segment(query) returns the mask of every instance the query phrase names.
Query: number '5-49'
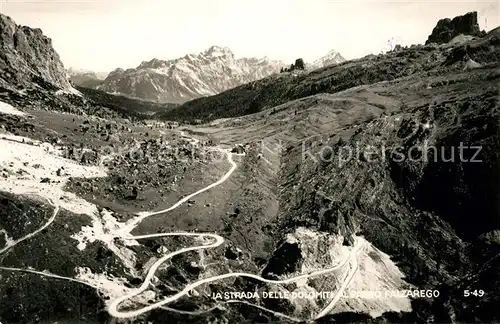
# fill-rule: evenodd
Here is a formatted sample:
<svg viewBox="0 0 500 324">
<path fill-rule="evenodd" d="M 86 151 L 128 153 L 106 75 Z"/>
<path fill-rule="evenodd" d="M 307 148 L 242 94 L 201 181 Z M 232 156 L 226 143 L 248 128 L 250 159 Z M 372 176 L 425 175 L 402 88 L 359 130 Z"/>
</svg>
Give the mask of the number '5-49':
<svg viewBox="0 0 500 324">
<path fill-rule="evenodd" d="M 482 290 L 464 290 L 464 297 L 474 296 L 475 297 L 480 297 L 484 296 L 485 292 Z"/>
</svg>

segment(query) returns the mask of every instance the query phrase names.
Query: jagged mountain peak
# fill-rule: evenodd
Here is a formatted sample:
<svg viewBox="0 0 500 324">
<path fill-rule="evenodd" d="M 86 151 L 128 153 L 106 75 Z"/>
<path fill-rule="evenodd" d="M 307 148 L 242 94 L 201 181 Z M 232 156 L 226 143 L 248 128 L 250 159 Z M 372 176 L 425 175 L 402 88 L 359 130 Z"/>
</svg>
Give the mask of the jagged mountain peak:
<svg viewBox="0 0 500 324">
<path fill-rule="evenodd" d="M 330 50 L 327 54 L 321 57 L 316 60 L 311 64 L 313 68 L 318 68 L 330 65 L 342 63 L 343 62 L 347 60 L 340 54 L 340 53 L 335 50 Z"/>
<path fill-rule="evenodd" d="M 66 70 L 70 80 L 72 84 L 84 87 L 93 88 L 99 85 L 109 74 L 108 72 L 96 72 L 91 70 L 71 67 Z"/>
<path fill-rule="evenodd" d="M 439 20 L 425 43 L 426 45 L 432 43 L 441 44 L 449 42 L 455 37 L 461 34 L 482 37 L 486 35 L 486 31 L 481 31 L 478 21 L 478 16 L 477 11 L 472 11 L 460 16 L 457 16 L 452 19 L 448 18 L 444 18 Z"/>
<path fill-rule="evenodd" d="M 88 73 L 93 72 L 91 71 L 90 71 L 82 69 L 71 67 L 70 67 L 66 70 L 68 74 L 69 75 L 71 76 L 79 74 Z"/>
<path fill-rule="evenodd" d="M 225 56 L 234 56 L 234 54 L 229 47 L 228 47 L 213 45 L 205 51 L 202 53 L 208 56 L 216 57 Z"/>
<path fill-rule="evenodd" d="M 147 68 L 152 69 L 168 69 L 172 67 L 175 68 L 175 65 L 179 63 L 183 63 L 186 61 L 190 62 L 199 59 L 207 59 L 230 58 L 234 58 L 234 54 L 230 48 L 221 46 L 213 45 L 207 49 L 197 54 L 193 53 L 190 53 L 178 58 L 174 59 L 165 60 L 154 58 L 148 61 L 143 61 L 136 69 L 143 69 Z"/>
<path fill-rule="evenodd" d="M 156 69 L 165 67 L 168 63 L 168 61 L 163 60 L 156 58 L 154 58 L 149 61 L 143 61 L 137 68 L 141 69 L 144 68 L 151 68 Z"/>
<path fill-rule="evenodd" d="M 103 79 L 110 73 L 108 72 L 101 72 L 85 69 L 71 67 L 66 70 L 69 76 L 91 75 L 95 75 L 97 77 L 95 78 Z"/>
<path fill-rule="evenodd" d="M 331 50 L 323 57 L 329 57 L 327 58 L 331 57 L 334 58 L 332 57 L 336 57 L 340 56 L 341 57 L 340 53 L 338 51 L 331 49 L 333 50 Z"/>
</svg>

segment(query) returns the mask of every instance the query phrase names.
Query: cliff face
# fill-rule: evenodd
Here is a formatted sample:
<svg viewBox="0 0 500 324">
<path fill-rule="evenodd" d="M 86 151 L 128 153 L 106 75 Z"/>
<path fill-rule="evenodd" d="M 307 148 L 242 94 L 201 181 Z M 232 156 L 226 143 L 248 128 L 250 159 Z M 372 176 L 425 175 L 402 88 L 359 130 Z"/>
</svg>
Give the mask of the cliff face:
<svg viewBox="0 0 500 324">
<path fill-rule="evenodd" d="M 10 87 L 30 87 L 35 83 L 46 88 L 51 87 L 66 90 L 70 90 L 71 86 L 67 79 L 67 75 L 59 56 L 52 46 L 51 39 L 45 36 L 40 29 L 17 25 L 10 17 L 0 14 L 0 85 Z"/>
<path fill-rule="evenodd" d="M 442 43 L 446 43 L 452 40 L 456 36 L 460 34 L 475 36 L 479 37 L 484 36 L 484 32 L 481 32 L 478 22 L 477 12 L 470 12 L 462 16 L 458 16 L 452 19 L 446 18 L 439 20 L 432 32 L 427 39 L 426 44 L 435 43 L 441 44 Z"/>
</svg>

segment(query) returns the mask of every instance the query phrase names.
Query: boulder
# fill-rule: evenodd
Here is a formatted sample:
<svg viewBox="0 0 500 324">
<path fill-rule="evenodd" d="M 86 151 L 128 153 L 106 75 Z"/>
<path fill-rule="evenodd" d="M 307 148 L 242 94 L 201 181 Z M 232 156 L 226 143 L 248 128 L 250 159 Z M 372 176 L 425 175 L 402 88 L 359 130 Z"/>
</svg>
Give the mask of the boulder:
<svg viewBox="0 0 500 324">
<path fill-rule="evenodd" d="M 236 145 L 235 145 L 231 151 L 232 153 L 241 154 L 245 153 L 245 149 L 242 145 L 238 144 Z"/>
</svg>

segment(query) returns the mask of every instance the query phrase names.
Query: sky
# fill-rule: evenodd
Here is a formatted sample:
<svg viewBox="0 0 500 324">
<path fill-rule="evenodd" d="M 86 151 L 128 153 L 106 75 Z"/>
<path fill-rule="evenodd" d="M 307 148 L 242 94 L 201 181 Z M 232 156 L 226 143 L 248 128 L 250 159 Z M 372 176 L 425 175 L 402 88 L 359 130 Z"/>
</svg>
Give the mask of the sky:
<svg viewBox="0 0 500 324">
<path fill-rule="evenodd" d="M 403 45 L 424 43 L 439 19 L 450 18 L 471 11 L 478 11 L 480 28 L 488 31 L 500 25 L 499 21 L 500 11 L 498 1 L 426 1 L 422 0 L 404 1 L 383 1 L 353 0 L 349 1 L 307 0 L 84 0 L 77 1 L 62 0 L 0 0 L 0 12 L 9 16 L 19 24 L 41 29 L 51 40 L 66 68 L 72 67 L 91 70 L 97 72 L 107 72 L 119 67 L 126 69 L 138 66 L 142 62 L 153 58 L 172 59 L 191 53 L 198 53 L 214 45 L 229 47 L 237 57 L 267 57 L 291 64 L 300 56 L 309 63 L 334 49 L 348 60 L 384 50 L 390 38 Z"/>
</svg>

